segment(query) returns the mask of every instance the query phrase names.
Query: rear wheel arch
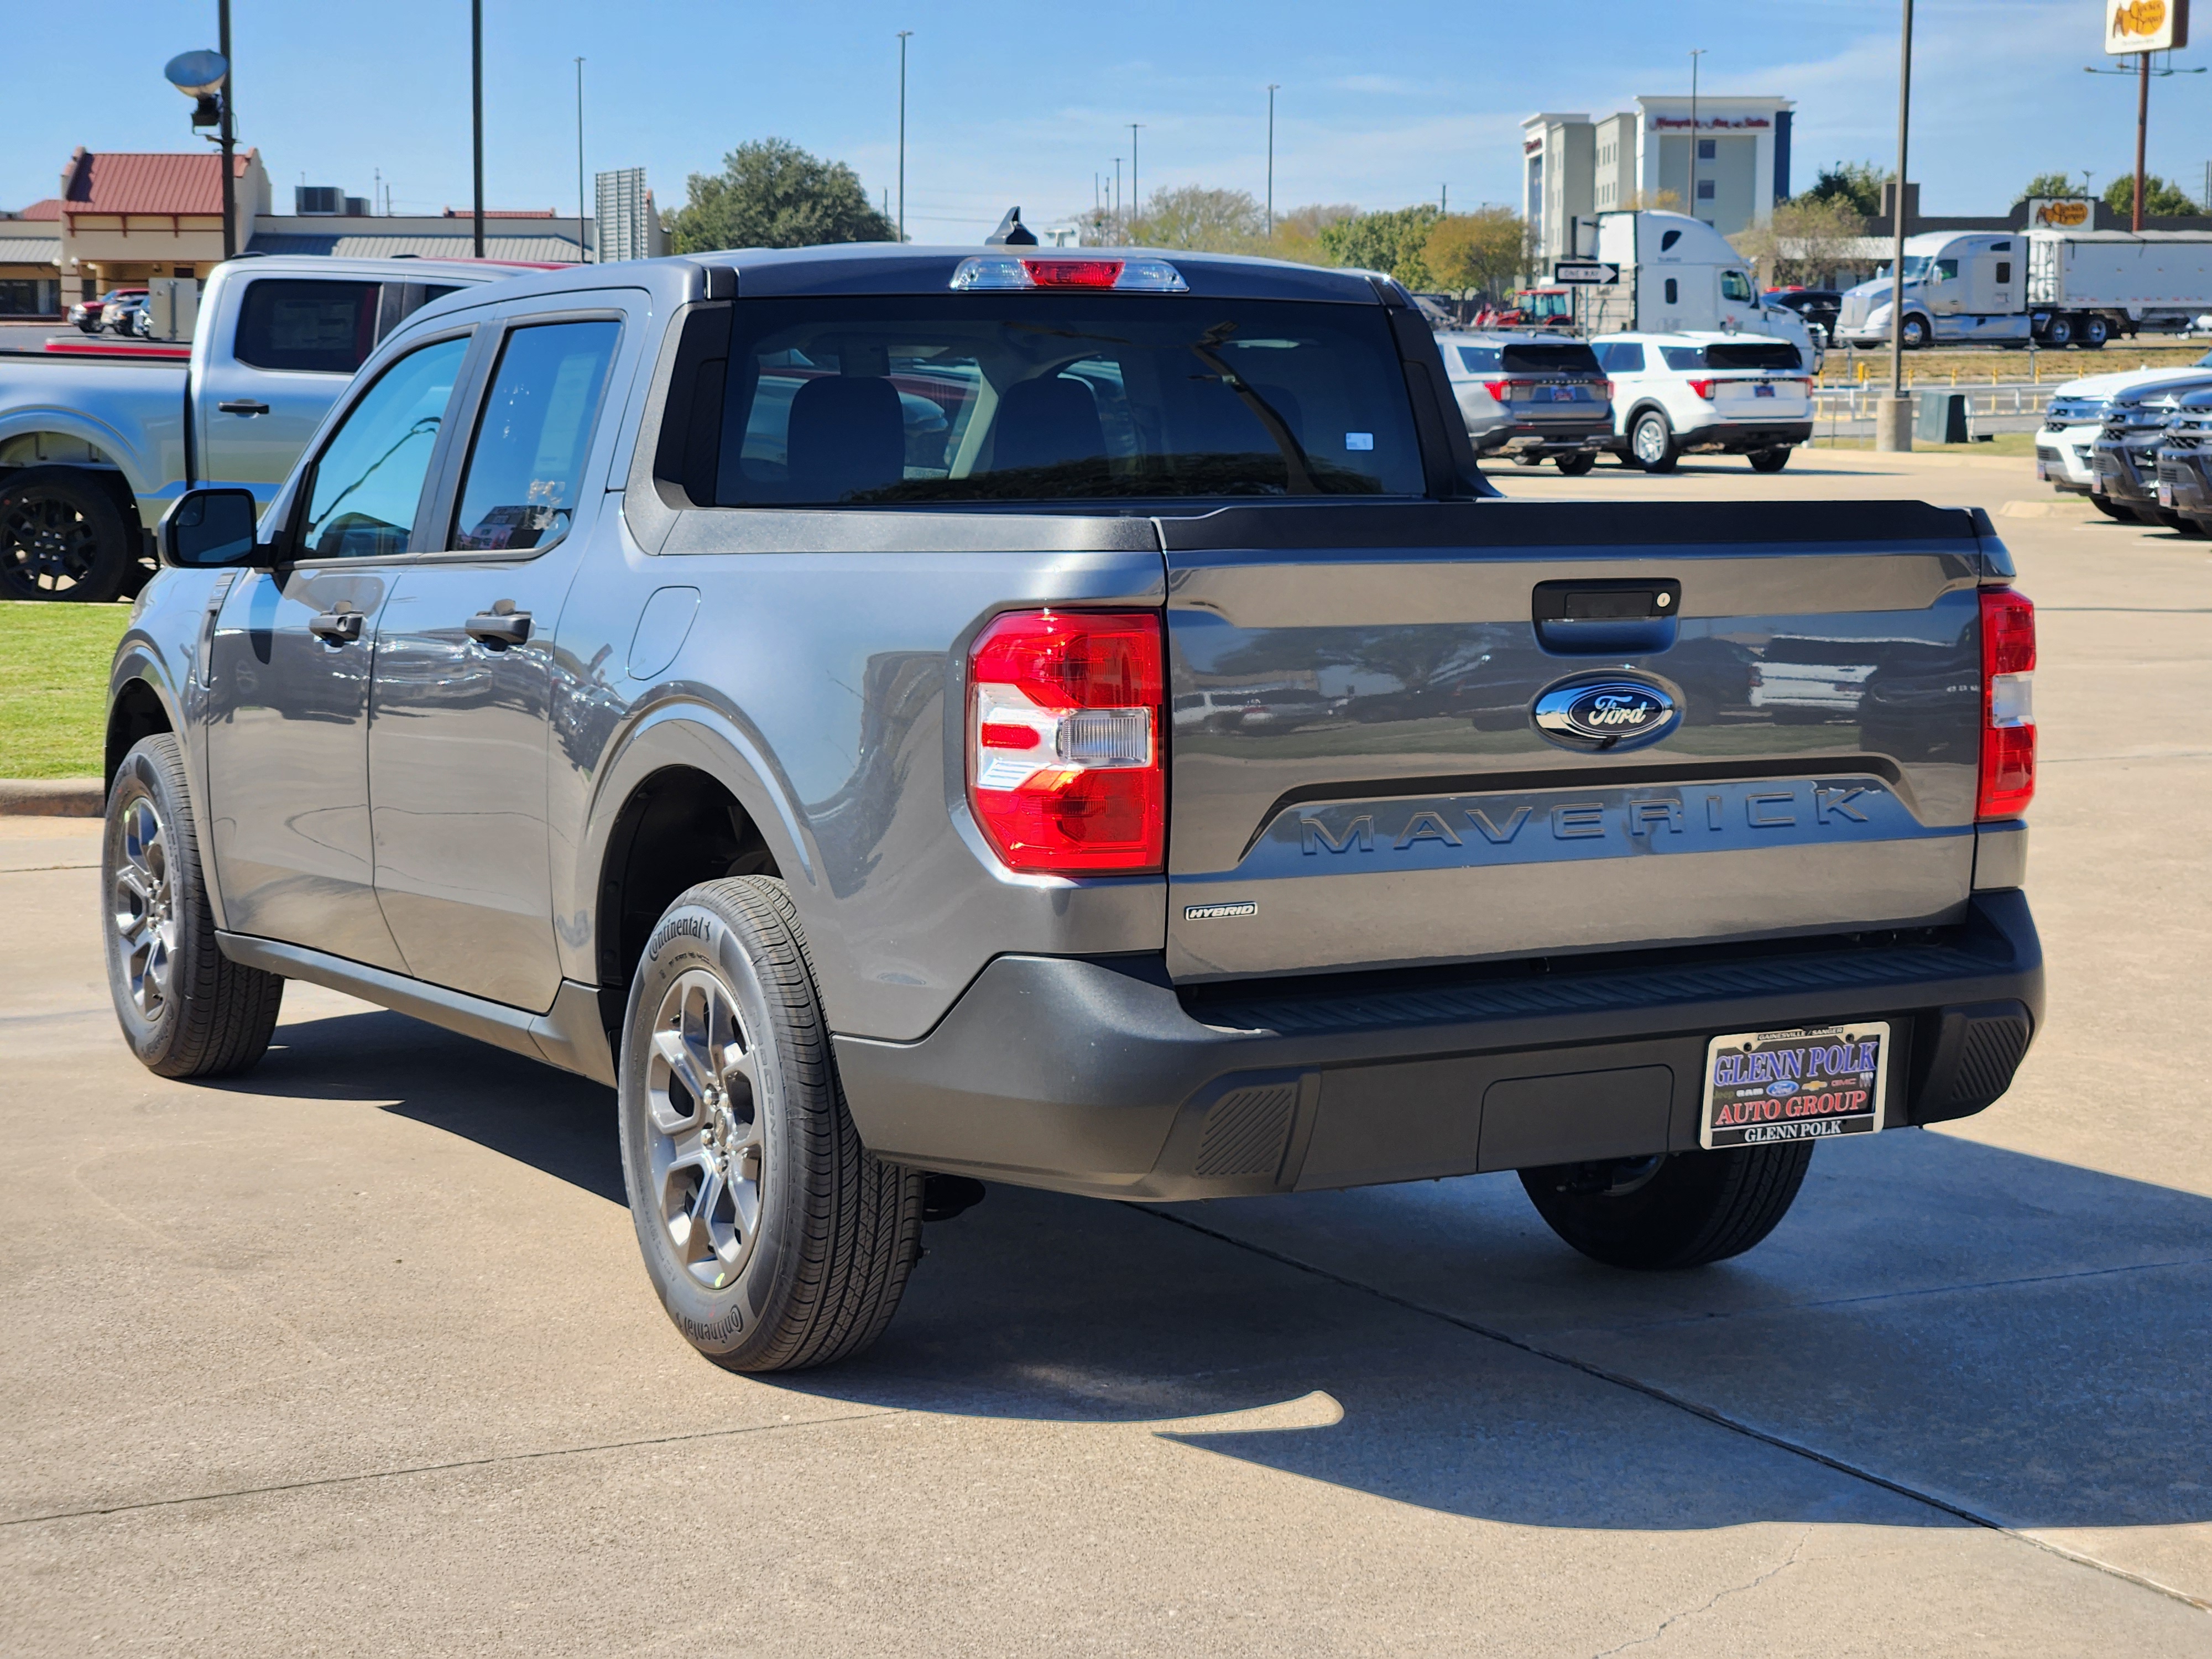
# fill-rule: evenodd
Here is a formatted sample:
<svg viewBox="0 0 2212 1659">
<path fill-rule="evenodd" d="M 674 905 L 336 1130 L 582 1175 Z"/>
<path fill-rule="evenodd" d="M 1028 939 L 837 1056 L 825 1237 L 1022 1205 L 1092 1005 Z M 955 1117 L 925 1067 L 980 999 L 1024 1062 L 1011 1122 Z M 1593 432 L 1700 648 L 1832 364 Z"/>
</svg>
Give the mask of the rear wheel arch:
<svg viewBox="0 0 2212 1659">
<path fill-rule="evenodd" d="M 609 767 L 586 834 L 578 899 L 592 918 L 593 978 L 599 988 L 602 1016 L 611 1035 L 618 1030 L 630 981 L 652 928 L 674 897 L 695 884 L 732 876 L 761 875 L 786 879 L 795 902 L 803 898 L 811 879 L 811 861 L 796 838 L 796 825 L 743 758 L 716 734 L 684 721 L 667 721 L 638 736 Z"/>
</svg>

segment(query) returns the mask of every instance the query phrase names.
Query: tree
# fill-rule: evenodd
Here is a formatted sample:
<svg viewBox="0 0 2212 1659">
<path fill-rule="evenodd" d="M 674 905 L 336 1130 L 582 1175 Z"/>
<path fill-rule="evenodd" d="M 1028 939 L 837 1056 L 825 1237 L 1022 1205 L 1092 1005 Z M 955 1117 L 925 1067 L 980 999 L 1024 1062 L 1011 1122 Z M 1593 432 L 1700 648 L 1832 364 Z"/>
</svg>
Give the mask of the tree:
<svg viewBox="0 0 2212 1659">
<path fill-rule="evenodd" d="M 1448 216 L 1438 220 L 1424 246 L 1423 256 L 1432 277 L 1446 289 L 1465 295 L 1480 290 L 1495 297 L 1504 293 L 1524 269 L 1524 226 L 1519 216 L 1504 207 L 1486 207 L 1474 213 Z"/>
<path fill-rule="evenodd" d="M 1422 252 L 1442 214 L 1436 205 L 1424 203 L 1413 207 L 1362 214 L 1322 228 L 1316 240 L 1330 264 L 1386 272 L 1413 290 L 1431 289 L 1436 285 Z"/>
<path fill-rule="evenodd" d="M 1133 228 L 1132 241 L 1138 246 L 1223 252 L 1263 252 L 1267 238 L 1266 214 L 1262 205 L 1247 191 L 1191 185 L 1156 191 Z"/>
<path fill-rule="evenodd" d="M 1352 204 L 1306 204 L 1278 215 L 1264 251 L 1269 257 L 1299 263 L 1322 264 L 1332 263 L 1321 244 L 1322 234 L 1329 228 L 1358 216 L 1358 209 Z"/>
<path fill-rule="evenodd" d="M 2147 216 L 2193 216 L 2204 210 L 2177 185 L 2148 172 L 2144 179 L 2143 213 Z M 2110 210 L 2125 217 L 2132 215 L 2134 198 L 2134 174 L 2131 167 L 2106 186 L 2102 198 Z"/>
<path fill-rule="evenodd" d="M 1870 218 L 1882 212 L 1881 191 L 1892 175 L 1871 161 L 1849 162 L 1838 161 L 1820 171 L 1812 187 L 1792 200 L 1802 202 L 1840 202 L 1847 204 L 1863 217 Z"/>
<path fill-rule="evenodd" d="M 2075 182 L 2074 176 L 2064 173 L 2043 173 L 2034 176 L 2023 186 L 2015 199 L 2020 200 L 2049 198 L 2066 198 L 2083 194 L 2086 187 Z"/>
<path fill-rule="evenodd" d="M 1777 205 L 1766 223 L 1756 225 L 1730 239 L 1732 245 L 1759 270 L 1763 287 L 1819 285 L 1839 269 L 1855 264 L 1854 240 L 1865 234 L 1866 220 L 1850 203 L 1836 198 L 1815 199 L 1802 197 Z"/>
<path fill-rule="evenodd" d="M 686 252 L 745 247 L 793 247 L 822 244 L 897 240 L 896 226 L 870 205 L 856 173 L 844 163 L 824 161 L 787 141 L 771 137 L 741 144 L 726 155 L 720 175 L 690 174 L 685 204 L 673 215 L 670 225 L 674 252 Z"/>
<path fill-rule="evenodd" d="M 1650 191 L 1639 191 L 1632 192 L 1622 204 L 1622 211 L 1680 211 L 1682 199 L 1680 193 L 1668 189 L 1661 189 Z"/>
</svg>

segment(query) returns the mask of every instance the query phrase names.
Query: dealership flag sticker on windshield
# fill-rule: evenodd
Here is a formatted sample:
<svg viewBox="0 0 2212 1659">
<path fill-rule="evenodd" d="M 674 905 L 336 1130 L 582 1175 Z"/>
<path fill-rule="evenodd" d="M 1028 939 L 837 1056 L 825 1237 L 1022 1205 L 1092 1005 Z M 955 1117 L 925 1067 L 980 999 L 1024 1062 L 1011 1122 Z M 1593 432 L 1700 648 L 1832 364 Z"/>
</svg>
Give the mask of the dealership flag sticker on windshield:
<svg viewBox="0 0 2212 1659">
<path fill-rule="evenodd" d="M 1882 1125 L 1889 1025 L 1882 1021 L 1717 1036 L 1709 1044 L 1700 1142 L 1707 1149 L 1778 1144 L 1876 1132 Z"/>
</svg>

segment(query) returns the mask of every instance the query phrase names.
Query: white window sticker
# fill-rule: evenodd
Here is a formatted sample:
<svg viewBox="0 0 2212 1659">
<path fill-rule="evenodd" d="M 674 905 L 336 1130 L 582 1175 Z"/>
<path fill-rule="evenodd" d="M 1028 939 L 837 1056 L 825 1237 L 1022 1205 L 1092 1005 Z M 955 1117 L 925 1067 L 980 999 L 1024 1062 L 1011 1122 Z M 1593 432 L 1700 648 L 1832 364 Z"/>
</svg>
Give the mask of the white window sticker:
<svg viewBox="0 0 2212 1659">
<path fill-rule="evenodd" d="M 1372 434 L 1368 432 L 1346 432 L 1345 445 L 1346 451 L 1372 451 L 1374 447 L 1374 438 Z"/>
</svg>

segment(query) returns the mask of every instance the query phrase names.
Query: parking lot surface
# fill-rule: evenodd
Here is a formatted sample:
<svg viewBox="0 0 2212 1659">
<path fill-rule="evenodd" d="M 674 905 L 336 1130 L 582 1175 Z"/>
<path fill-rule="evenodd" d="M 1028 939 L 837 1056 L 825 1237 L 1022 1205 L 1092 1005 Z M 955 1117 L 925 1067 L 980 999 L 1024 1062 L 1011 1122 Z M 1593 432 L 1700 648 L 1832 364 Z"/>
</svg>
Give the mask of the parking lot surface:
<svg viewBox="0 0 2212 1659">
<path fill-rule="evenodd" d="M 2197 827 L 2212 819 L 2210 544 L 2054 511 L 2025 465 L 1806 453 L 1775 478 L 1720 460 L 1666 477 L 1497 471 L 1528 498 L 1813 500 L 1869 494 L 2038 511 L 1996 520 L 2039 606 L 2041 769 L 2030 884 L 2050 963 L 2049 1021 L 2009 1097 L 1962 1124 L 1822 1146 L 1793 1213 L 1754 1253 L 1695 1274 L 1646 1277 L 1598 1267 L 1555 1241 L 1508 1175 L 1288 1199 L 1146 1208 L 994 1188 L 980 1208 L 935 1226 L 899 1319 L 861 1362 L 769 1381 L 726 1375 L 693 1355 L 652 1301 L 623 1204 L 609 1092 L 317 988 L 293 985 L 270 1058 L 236 1083 L 173 1085 L 143 1072 L 118 1040 L 99 964 L 95 825 L 0 818 L 0 1648 L 16 1653 L 788 1653 L 2212 1654 L 2212 1046 L 2202 991 L 2212 966 L 2212 893 Z"/>
</svg>

